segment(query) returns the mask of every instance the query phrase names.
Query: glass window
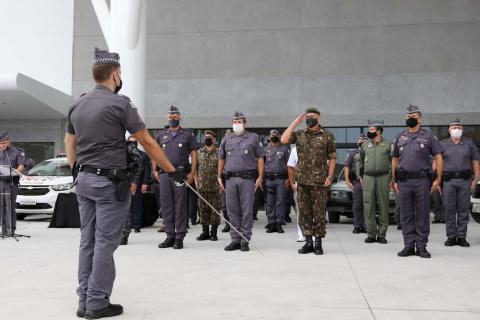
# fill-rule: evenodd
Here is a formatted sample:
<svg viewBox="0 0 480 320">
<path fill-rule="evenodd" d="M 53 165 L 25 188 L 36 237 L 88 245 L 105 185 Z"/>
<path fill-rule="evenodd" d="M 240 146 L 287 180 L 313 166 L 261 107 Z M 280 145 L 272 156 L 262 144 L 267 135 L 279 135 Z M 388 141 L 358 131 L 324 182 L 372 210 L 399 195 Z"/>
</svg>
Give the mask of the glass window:
<svg viewBox="0 0 480 320">
<path fill-rule="evenodd" d="M 36 163 L 44 160 L 49 159 L 54 157 L 54 142 L 17 142 L 15 141 L 11 143 L 16 147 L 23 149 L 25 152 L 25 157 L 33 159 Z"/>
<path fill-rule="evenodd" d="M 40 163 L 34 167 L 28 172 L 27 176 L 71 176 L 71 170 L 69 166 L 67 161 L 60 161 L 48 160 Z"/>
</svg>

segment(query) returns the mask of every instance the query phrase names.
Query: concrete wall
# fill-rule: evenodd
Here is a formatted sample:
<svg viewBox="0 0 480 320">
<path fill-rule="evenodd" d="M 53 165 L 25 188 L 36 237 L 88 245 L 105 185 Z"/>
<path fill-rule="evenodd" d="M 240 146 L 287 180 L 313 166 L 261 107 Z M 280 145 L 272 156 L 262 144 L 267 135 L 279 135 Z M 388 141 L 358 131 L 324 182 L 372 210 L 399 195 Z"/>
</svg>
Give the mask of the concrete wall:
<svg viewBox="0 0 480 320">
<path fill-rule="evenodd" d="M 146 120 L 149 127 L 163 127 L 166 108 L 172 104 L 179 106 L 184 115 L 184 125 L 190 127 L 228 127 L 232 113 L 238 109 L 248 114 L 250 127 L 284 127 L 305 107 L 315 105 L 324 113 L 323 123 L 327 126 L 361 126 L 370 118 L 384 118 L 387 125 L 401 125 L 406 104 L 413 103 L 423 107 L 427 124 L 445 124 L 453 117 L 452 113 L 459 114 L 466 123 L 480 124 L 480 1 L 476 0 L 148 0 L 147 99 Z M 75 0 L 73 91 L 75 96 L 91 88 L 90 67 L 94 45 L 106 47 L 90 1 Z"/>
</svg>

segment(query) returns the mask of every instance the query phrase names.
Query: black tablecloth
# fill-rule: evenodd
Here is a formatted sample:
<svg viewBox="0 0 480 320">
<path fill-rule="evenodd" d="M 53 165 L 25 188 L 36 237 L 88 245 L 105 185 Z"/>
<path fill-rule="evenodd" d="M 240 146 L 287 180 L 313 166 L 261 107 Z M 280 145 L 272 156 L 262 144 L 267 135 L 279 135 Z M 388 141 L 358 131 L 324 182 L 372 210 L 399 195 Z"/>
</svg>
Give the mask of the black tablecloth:
<svg viewBox="0 0 480 320">
<path fill-rule="evenodd" d="M 143 195 L 143 210 L 142 223 L 142 227 L 151 226 L 154 224 L 154 223 L 159 217 L 158 209 L 155 197 L 153 193 L 149 192 L 148 192 Z"/>
<path fill-rule="evenodd" d="M 55 205 L 54 211 L 50 223 L 49 228 L 79 228 L 80 226 L 79 208 L 77 200 L 75 193 L 60 193 L 57 198 Z"/>
</svg>

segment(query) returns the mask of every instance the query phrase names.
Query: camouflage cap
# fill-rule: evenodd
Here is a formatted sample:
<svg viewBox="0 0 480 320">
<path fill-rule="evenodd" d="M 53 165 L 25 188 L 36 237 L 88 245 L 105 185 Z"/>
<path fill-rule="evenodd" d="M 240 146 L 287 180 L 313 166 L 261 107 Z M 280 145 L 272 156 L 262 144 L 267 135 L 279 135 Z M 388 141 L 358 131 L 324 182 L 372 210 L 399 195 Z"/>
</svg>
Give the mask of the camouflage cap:
<svg viewBox="0 0 480 320">
<path fill-rule="evenodd" d="M 463 125 L 459 118 L 454 119 L 451 123 L 450 121 L 449 126 Z"/>
<path fill-rule="evenodd" d="M 215 135 L 214 131 L 210 130 L 205 130 L 204 133 L 204 135 L 208 135 L 207 134 L 211 135 L 216 138 L 216 133 Z"/>
<path fill-rule="evenodd" d="M 116 65 L 120 66 L 119 60 L 120 58 L 118 53 L 110 52 L 106 50 L 102 50 L 96 47 L 95 46 L 94 55 L 94 59 L 93 63 L 97 65 L 109 64 Z"/>
<path fill-rule="evenodd" d="M 421 113 L 421 111 L 419 107 L 414 105 L 410 105 L 405 109 L 407 110 L 407 114 L 420 113 Z"/>
<path fill-rule="evenodd" d="M 378 120 L 368 120 L 368 126 L 371 127 L 383 127 L 384 121 Z"/>
<path fill-rule="evenodd" d="M 246 119 L 245 115 L 242 113 L 238 111 L 236 111 L 233 116 L 232 119 L 233 120 Z"/>
<path fill-rule="evenodd" d="M 170 106 L 170 108 L 168 110 L 168 114 L 172 115 L 175 114 L 180 114 L 180 112 L 178 108 L 174 106 Z"/>
<path fill-rule="evenodd" d="M 314 107 L 309 107 L 311 108 L 307 108 L 305 111 L 306 114 L 311 113 L 315 113 L 319 115 L 321 114 L 319 110 L 318 109 Z"/>
</svg>

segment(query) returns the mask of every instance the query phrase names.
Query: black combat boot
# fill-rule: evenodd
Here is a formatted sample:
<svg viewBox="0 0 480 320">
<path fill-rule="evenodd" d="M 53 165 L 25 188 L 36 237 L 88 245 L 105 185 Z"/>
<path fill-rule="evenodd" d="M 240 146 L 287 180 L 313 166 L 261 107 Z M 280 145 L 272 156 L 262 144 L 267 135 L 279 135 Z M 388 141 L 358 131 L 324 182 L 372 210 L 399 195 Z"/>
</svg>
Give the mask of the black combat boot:
<svg viewBox="0 0 480 320">
<path fill-rule="evenodd" d="M 209 240 L 210 238 L 209 230 L 209 226 L 207 225 L 202 225 L 202 232 L 199 237 L 195 238 L 199 241 Z"/>
<path fill-rule="evenodd" d="M 179 239 L 175 239 L 173 247 L 173 249 L 183 249 L 183 240 Z"/>
<path fill-rule="evenodd" d="M 374 243 L 376 242 L 376 238 L 374 237 L 367 236 L 367 238 L 363 241 L 366 243 Z"/>
<path fill-rule="evenodd" d="M 281 223 L 277 223 L 276 228 L 277 233 L 283 233 L 285 232 L 282 227 L 282 224 Z"/>
<path fill-rule="evenodd" d="M 121 305 L 115 304 L 109 304 L 108 306 L 102 309 L 96 310 L 87 310 L 83 316 L 87 319 L 97 319 L 107 317 L 112 317 L 120 315 L 123 313 L 123 308 Z"/>
<path fill-rule="evenodd" d="M 306 236 L 306 242 L 304 246 L 298 250 L 298 253 L 301 254 L 306 254 L 314 252 L 314 247 L 313 243 L 312 236 Z"/>
<path fill-rule="evenodd" d="M 248 252 L 250 250 L 249 247 L 249 243 L 245 241 L 242 241 L 241 244 L 241 249 L 239 249 L 243 252 Z"/>
<path fill-rule="evenodd" d="M 406 246 L 402 251 L 398 252 L 397 256 L 402 257 L 406 257 L 410 256 L 415 255 L 415 249 L 412 247 Z"/>
<path fill-rule="evenodd" d="M 210 239 L 212 241 L 216 241 L 218 240 L 217 233 L 218 225 L 213 225 L 211 226 Z"/>
<path fill-rule="evenodd" d="M 230 228 L 229 224 L 225 224 L 225 226 L 221 231 L 222 233 L 226 233 L 230 232 Z"/>
<path fill-rule="evenodd" d="M 174 243 L 175 243 L 175 239 L 171 238 L 166 238 L 166 240 L 158 245 L 159 248 L 166 248 L 173 247 Z"/>
<path fill-rule="evenodd" d="M 122 237 L 121 242 L 120 240 L 120 245 L 127 245 L 128 243 L 128 237 Z"/>
<path fill-rule="evenodd" d="M 291 223 L 292 221 L 291 217 L 288 215 L 284 217 L 286 218 L 284 219 L 286 223 Z"/>
<path fill-rule="evenodd" d="M 224 248 L 225 251 L 229 251 L 240 250 L 241 248 L 241 244 L 238 242 L 231 242 L 229 245 Z"/>
<path fill-rule="evenodd" d="M 425 247 L 417 247 L 416 251 L 416 255 L 422 258 L 431 258 L 431 254 L 429 253 Z"/>
<path fill-rule="evenodd" d="M 377 242 L 381 244 L 387 244 L 387 241 L 385 237 L 382 237 L 378 236 L 377 238 Z"/>
<path fill-rule="evenodd" d="M 457 245 L 457 238 L 448 238 L 447 241 L 445 241 L 444 245 L 447 246 L 453 246 Z"/>
<path fill-rule="evenodd" d="M 323 255 L 322 240 L 320 237 L 316 237 L 318 238 L 315 238 L 314 253 L 316 255 Z"/>
<path fill-rule="evenodd" d="M 457 241 L 457 245 L 463 247 L 470 247 L 470 245 L 466 240 L 465 238 L 458 238 Z"/>
<path fill-rule="evenodd" d="M 277 225 L 274 223 L 270 223 L 272 224 L 268 224 L 268 226 L 266 230 L 266 233 L 272 233 L 277 231 Z"/>
</svg>

